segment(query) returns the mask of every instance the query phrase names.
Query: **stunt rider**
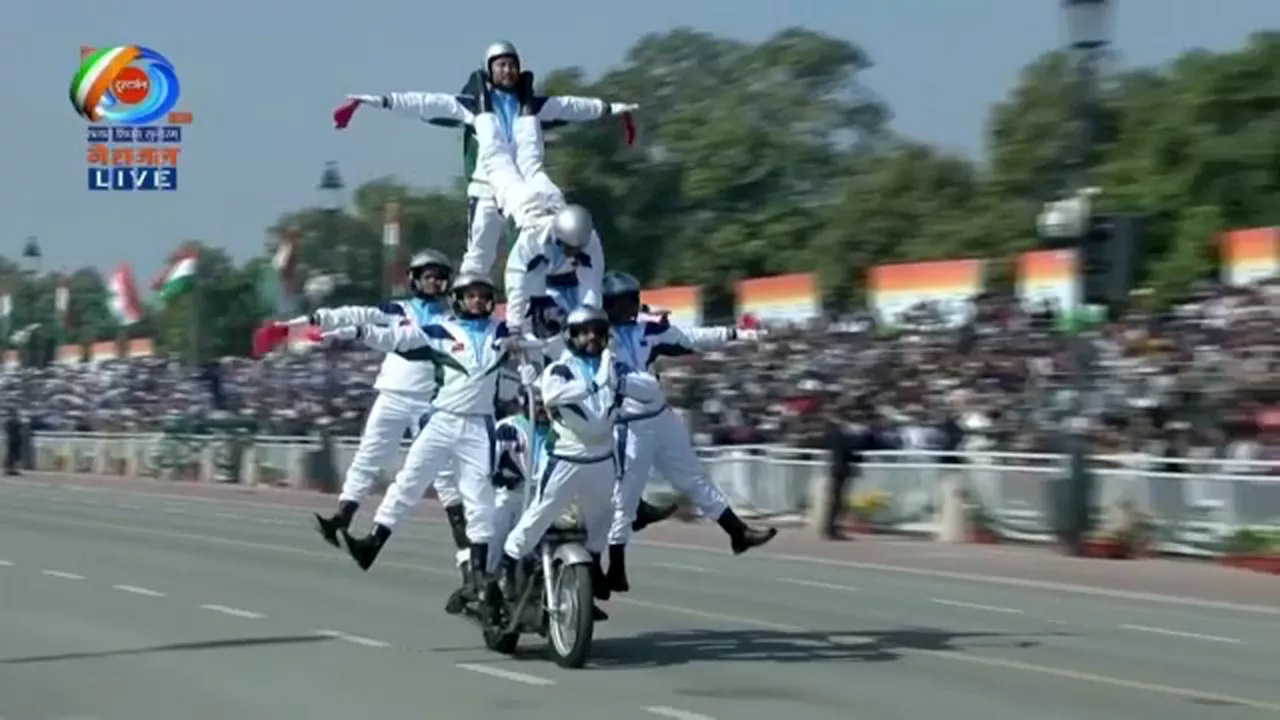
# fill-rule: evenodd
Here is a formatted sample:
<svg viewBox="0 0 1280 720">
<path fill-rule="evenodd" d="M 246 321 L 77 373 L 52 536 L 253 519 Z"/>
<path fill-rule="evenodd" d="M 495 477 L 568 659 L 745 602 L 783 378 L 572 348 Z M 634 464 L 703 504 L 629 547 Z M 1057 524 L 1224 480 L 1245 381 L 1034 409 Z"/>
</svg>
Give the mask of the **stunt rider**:
<svg viewBox="0 0 1280 720">
<path fill-rule="evenodd" d="M 695 453 L 687 429 L 660 392 L 646 401 L 629 397 L 623 403 L 615 432 L 622 478 L 615 492 L 615 515 L 610 533 L 608 578 L 611 591 L 628 592 L 630 588 L 625 567 L 625 548 L 641 517 L 635 510 L 652 471 L 656 469 L 674 488 L 689 497 L 706 517 L 714 518 L 730 538 L 731 549 L 736 555 L 769 542 L 776 534 L 776 528 L 754 528 L 744 523 L 728 504 L 725 497 L 708 478 Z M 733 341 L 755 339 L 756 331 L 731 328 L 677 328 L 665 316 L 641 315 L 640 282 L 625 273 L 611 272 L 603 281 L 604 307 L 610 320 L 610 348 L 624 364 L 650 374 L 655 361 L 662 356 L 689 355 L 700 349 Z"/>
<path fill-rule="evenodd" d="M 531 555 L 547 530 L 576 500 L 579 516 L 586 529 L 586 548 L 592 557 L 592 577 L 597 599 L 607 597 L 601 559 L 613 514 L 612 494 L 616 478 L 614 447 L 612 432 L 616 414 L 625 397 L 649 402 L 660 394 L 656 381 L 648 374 L 634 373 L 607 350 L 609 331 L 607 316 L 600 309 L 587 305 L 572 312 L 566 320 L 566 350 L 542 372 L 536 384 L 552 424 L 546 447 L 546 459 L 533 500 L 507 538 L 490 594 L 492 599 L 516 597 L 516 571 L 520 561 Z M 500 614 L 502 605 L 494 603 L 493 610 Z M 527 365 L 522 374 L 529 375 Z"/>
</svg>

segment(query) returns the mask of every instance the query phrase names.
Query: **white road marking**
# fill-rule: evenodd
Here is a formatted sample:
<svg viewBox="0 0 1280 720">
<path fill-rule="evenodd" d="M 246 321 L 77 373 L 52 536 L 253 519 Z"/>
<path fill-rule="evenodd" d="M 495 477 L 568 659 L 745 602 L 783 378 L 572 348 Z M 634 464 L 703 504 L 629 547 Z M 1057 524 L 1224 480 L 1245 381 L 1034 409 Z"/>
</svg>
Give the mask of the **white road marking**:
<svg viewBox="0 0 1280 720">
<path fill-rule="evenodd" d="M 483 674 L 498 678 L 535 686 L 551 686 L 557 684 L 554 680 L 534 675 L 484 664 L 458 663 L 457 668 Z"/>
<path fill-rule="evenodd" d="M 390 643 L 374 639 L 333 630 L 320 630 L 315 634 L 340 640 L 365 647 L 376 648 L 385 648 L 392 647 Z"/>
<path fill-rule="evenodd" d="M 795 578 L 778 578 L 779 582 L 817 588 L 848 592 L 856 592 L 858 589 L 852 586 Z"/>
<path fill-rule="evenodd" d="M 127 510 L 138 510 L 142 508 L 139 505 L 130 503 L 118 503 L 116 506 L 117 508 Z"/>
<path fill-rule="evenodd" d="M 1230 644 L 1241 644 L 1241 640 L 1234 638 L 1181 631 L 1167 629 L 1163 628 L 1130 624 L 1125 624 L 1120 627 L 1128 630 L 1178 637 L 1216 642 Z"/>
<path fill-rule="evenodd" d="M 230 513 L 215 513 L 214 516 L 218 518 L 233 520 L 238 520 L 243 519 L 243 516 L 241 515 Z"/>
<path fill-rule="evenodd" d="M 85 579 L 85 576 L 73 573 L 51 570 L 41 570 L 42 574 L 47 576 L 64 579 L 73 580 L 81 580 Z"/>
<path fill-rule="evenodd" d="M 262 619 L 266 615 L 250 611 L 232 607 L 214 604 L 206 604 L 199 606 L 205 610 L 215 612 L 235 617 L 249 619 Z"/>
<path fill-rule="evenodd" d="M 930 598 L 931 602 L 942 605 L 992 612 L 1023 615 L 1024 611 L 1015 608 L 957 601 L 940 598 Z"/>
<path fill-rule="evenodd" d="M 695 565 L 677 563 L 655 562 L 648 564 L 654 567 L 707 574 L 724 574 L 724 571 Z"/>
<path fill-rule="evenodd" d="M 0 567 L 13 567 L 14 565 L 13 561 L 4 560 L 0 560 Z"/>
<path fill-rule="evenodd" d="M 136 586 L 118 584 L 111 587 L 114 589 L 120 591 L 137 595 L 152 597 L 166 597 L 165 593 L 150 589 Z"/>
<path fill-rule="evenodd" d="M 653 706 L 641 708 L 645 711 L 672 720 L 716 720 L 711 716 L 670 707 L 662 706 Z"/>
</svg>

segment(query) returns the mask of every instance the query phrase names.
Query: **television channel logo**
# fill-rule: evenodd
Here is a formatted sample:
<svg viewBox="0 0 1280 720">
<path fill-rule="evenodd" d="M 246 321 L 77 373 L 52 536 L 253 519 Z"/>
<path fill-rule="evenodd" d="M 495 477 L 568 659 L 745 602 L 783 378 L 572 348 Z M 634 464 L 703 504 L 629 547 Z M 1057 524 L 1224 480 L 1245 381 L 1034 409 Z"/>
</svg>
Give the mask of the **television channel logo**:
<svg viewBox="0 0 1280 720">
<path fill-rule="evenodd" d="M 172 63 L 162 54 L 146 47 L 130 45 L 100 49 L 84 46 L 80 48 L 80 66 L 70 85 L 70 99 L 77 113 L 89 121 L 87 158 L 89 191 L 178 190 L 178 167 L 184 126 L 191 124 L 191 113 L 174 110 L 180 95 L 180 84 Z"/>
</svg>

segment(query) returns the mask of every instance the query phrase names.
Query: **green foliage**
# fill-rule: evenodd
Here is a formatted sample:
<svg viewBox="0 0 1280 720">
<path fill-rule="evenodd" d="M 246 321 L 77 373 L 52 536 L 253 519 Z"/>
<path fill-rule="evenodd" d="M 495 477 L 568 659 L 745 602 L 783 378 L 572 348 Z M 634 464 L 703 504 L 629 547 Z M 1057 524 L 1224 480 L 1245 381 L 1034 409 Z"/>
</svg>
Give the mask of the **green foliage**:
<svg viewBox="0 0 1280 720">
<path fill-rule="evenodd" d="M 538 70 L 544 90 L 640 103 L 638 144 L 625 148 L 615 120 L 565 127 L 548 134 L 549 168 L 569 196 L 593 209 L 611 267 L 632 272 L 648 285 L 701 283 L 712 305 L 729 301 L 733 281 L 749 276 L 791 271 L 818 271 L 828 300 L 836 307 L 860 301 L 866 269 L 879 263 L 948 258 L 990 258 L 989 281 L 1007 285 L 1010 258 L 1035 244 L 1034 219 L 1042 203 L 1064 187 L 1065 169 L 1078 158 L 1077 85 L 1070 56 L 1053 51 L 1031 61 L 1005 99 L 991 109 L 982 161 L 942 151 L 892 133 L 890 111 L 861 80 L 873 63 L 860 46 L 805 28 L 786 28 L 756 45 L 681 27 L 640 38 L 620 65 L 594 80 L 579 68 Z M 1129 69 L 1104 79 L 1088 180 L 1104 189 L 1100 209 L 1141 213 L 1148 221 L 1140 275 L 1162 302 L 1176 299 L 1193 281 L 1215 272 L 1215 233 L 1230 228 L 1280 225 L 1280 32 L 1254 34 L 1233 52 L 1190 51 L 1164 67 Z M 432 246 L 458 259 L 464 248 L 466 203 L 461 186 L 422 191 L 386 176 L 355 189 L 351 211 L 329 214 L 316 207 L 284 212 L 271 232 L 295 225 L 301 231 L 300 274 L 338 274 L 347 278 L 324 303 L 369 303 L 386 292 L 385 256 L 381 241 L 384 205 L 392 199 L 401 203 L 406 251 Z M 253 290 L 263 259 L 235 268 L 218 252 L 210 251 L 200 330 L 205 356 L 245 352 L 250 329 L 268 310 Z M 92 270 L 81 270 L 72 279 L 76 340 L 114 337 L 101 280 Z M 16 326 L 51 319 L 53 280 L 46 278 L 21 279 L 5 260 L 0 271 L 16 289 Z M 193 332 L 188 298 L 151 316 L 135 333 L 156 331 L 161 347 L 185 351 Z"/>
</svg>

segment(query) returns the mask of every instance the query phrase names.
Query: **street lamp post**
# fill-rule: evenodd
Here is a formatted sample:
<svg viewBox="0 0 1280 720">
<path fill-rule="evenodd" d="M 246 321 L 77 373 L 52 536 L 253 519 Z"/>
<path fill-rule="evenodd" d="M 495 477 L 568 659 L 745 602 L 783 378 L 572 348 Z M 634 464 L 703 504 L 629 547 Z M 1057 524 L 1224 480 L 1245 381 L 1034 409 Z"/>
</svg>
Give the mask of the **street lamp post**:
<svg viewBox="0 0 1280 720">
<path fill-rule="evenodd" d="M 320 207 L 325 217 L 325 226 L 322 233 L 326 238 L 325 246 L 332 247 L 338 242 L 338 218 L 344 206 L 344 193 L 345 185 L 336 161 L 327 161 L 316 188 L 320 194 Z M 349 248 L 344 245 L 338 248 L 342 273 L 351 275 Z"/>
<path fill-rule="evenodd" d="M 1057 228 L 1051 235 L 1071 236 L 1074 241 L 1078 271 L 1084 267 L 1086 253 L 1085 244 L 1092 222 L 1092 198 L 1100 191 L 1087 186 L 1098 117 L 1099 64 L 1110 44 L 1112 0 L 1061 0 L 1070 51 L 1076 75 L 1076 110 L 1080 133 L 1067 180 L 1068 198 L 1047 204 L 1041 220 L 1041 230 Z M 1087 464 L 1089 422 L 1086 417 L 1086 394 L 1089 388 L 1090 348 L 1075 317 L 1070 317 L 1068 326 L 1071 362 L 1071 382 L 1075 406 L 1063 429 L 1069 465 L 1067 482 L 1060 500 L 1057 522 L 1061 544 L 1066 552 L 1076 555 L 1082 554 L 1082 542 L 1091 522 L 1092 480 Z M 1082 277 L 1078 281 L 1077 305 L 1087 301 Z"/>
</svg>

